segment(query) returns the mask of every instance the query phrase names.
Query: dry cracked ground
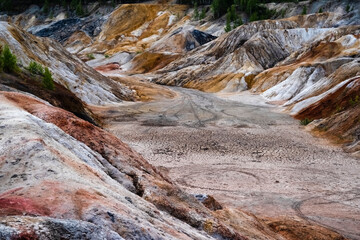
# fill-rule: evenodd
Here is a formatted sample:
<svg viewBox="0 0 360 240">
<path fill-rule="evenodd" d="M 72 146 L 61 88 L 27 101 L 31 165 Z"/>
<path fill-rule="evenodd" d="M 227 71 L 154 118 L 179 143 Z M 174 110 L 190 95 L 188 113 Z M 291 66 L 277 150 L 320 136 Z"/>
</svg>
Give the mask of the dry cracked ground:
<svg viewBox="0 0 360 240">
<path fill-rule="evenodd" d="M 295 120 L 280 111 L 279 107 L 266 103 L 262 97 L 245 92 L 237 95 L 204 93 L 200 91 L 180 88 L 170 88 L 178 94 L 176 98 L 143 103 L 126 103 L 112 107 L 96 108 L 95 112 L 103 116 L 106 128 L 123 140 L 140 153 L 152 164 L 164 170 L 178 184 L 192 194 L 211 194 L 221 203 L 231 207 L 243 209 L 269 221 L 283 218 L 300 219 L 321 225 L 338 232 L 351 239 L 360 239 L 360 181 L 358 160 L 343 152 L 342 149 L 310 134 Z"/>
</svg>

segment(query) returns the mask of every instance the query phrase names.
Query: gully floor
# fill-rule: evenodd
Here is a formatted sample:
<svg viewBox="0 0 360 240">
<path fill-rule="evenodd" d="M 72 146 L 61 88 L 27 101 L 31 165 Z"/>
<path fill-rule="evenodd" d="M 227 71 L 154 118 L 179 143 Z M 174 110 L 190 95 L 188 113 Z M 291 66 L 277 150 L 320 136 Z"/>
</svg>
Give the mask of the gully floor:
<svg viewBox="0 0 360 240">
<path fill-rule="evenodd" d="M 177 98 L 143 103 L 127 103 L 99 110 L 104 118 L 107 129 L 129 144 L 155 166 L 162 168 L 176 182 L 190 193 L 199 194 L 211 194 L 224 205 L 242 209 L 253 213 L 260 217 L 269 218 L 281 216 L 298 217 L 328 227 L 352 239 L 360 239 L 360 161 L 344 153 L 340 148 L 333 146 L 322 139 L 316 138 L 302 128 L 297 121 L 279 111 L 277 107 L 266 104 L 262 97 L 246 93 L 236 96 L 228 97 L 181 88 L 170 88 L 177 93 Z"/>
</svg>

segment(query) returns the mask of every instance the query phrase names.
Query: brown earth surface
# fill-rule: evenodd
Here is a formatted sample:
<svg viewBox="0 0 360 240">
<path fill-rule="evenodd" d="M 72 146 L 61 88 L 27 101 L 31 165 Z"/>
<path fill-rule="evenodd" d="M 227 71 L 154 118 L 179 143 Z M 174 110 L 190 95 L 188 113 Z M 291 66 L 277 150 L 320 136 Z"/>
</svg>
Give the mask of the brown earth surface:
<svg viewBox="0 0 360 240">
<path fill-rule="evenodd" d="M 110 107 L 98 107 L 91 109 L 97 114 L 102 116 L 106 128 L 130 145 L 152 164 L 166 171 L 171 178 L 189 193 L 200 194 L 211 194 L 223 206 L 242 209 L 265 220 L 273 230 L 288 239 L 343 239 L 338 235 L 327 232 L 321 226 L 335 231 L 350 239 L 360 239 L 360 191 L 359 160 L 344 153 L 341 148 L 330 144 L 326 140 L 314 137 L 303 129 L 299 122 L 280 112 L 278 107 L 266 103 L 261 96 L 251 94 L 247 92 L 235 95 L 221 96 L 188 89 L 170 88 L 178 94 L 176 98 L 143 103 L 126 103 Z"/>
</svg>

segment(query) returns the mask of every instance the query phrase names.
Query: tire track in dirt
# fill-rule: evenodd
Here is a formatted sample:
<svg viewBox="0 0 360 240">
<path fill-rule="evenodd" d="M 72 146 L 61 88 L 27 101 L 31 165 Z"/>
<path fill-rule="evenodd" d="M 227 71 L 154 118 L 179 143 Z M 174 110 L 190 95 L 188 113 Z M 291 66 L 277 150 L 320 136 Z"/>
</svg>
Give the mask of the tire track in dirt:
<svg viewBox="0 0 360 240">
<path fill-rule="evenodd" d="M 298 217 L 308 222 L 317 224 L 327 228 L 344 235 L 352 239 L 360 239 L 360 235 L 358 232 L 354 231 L 345 231 L 342 229 L 336 226 L 324 223 L 324 221 L 317 220 L 303 212 L 302 207 L 311 201 L 316 200 L 320 201 L 321 199 L 321 204 L 323 208 L 327 208 L 330 212 L 331 210 L 331 206 L 327 207 L 323 206 L 334 204 L 344 204 L 340 202 L 336 201 L 332 201 L 326 200 L 326 197 L 328 197 L 336 195 L 344 195 L 344 192 L 337 192 L 336 194 L 334 193 L 316 196 L 301 200 L 302 201 L 295 202 L 292 206 L 293 209 Z M 356 219 L 354 218 L 348 217 L 347 221 L 351 221 L 355 223 L 359 226 L 360 226 L 360 218 Z M 355 199 L 360 199 L 360 193 L 358 188 L 355 195 L 359 196 Z M 360 208 L 359 211 L 360 213 Z"/>
</svg>

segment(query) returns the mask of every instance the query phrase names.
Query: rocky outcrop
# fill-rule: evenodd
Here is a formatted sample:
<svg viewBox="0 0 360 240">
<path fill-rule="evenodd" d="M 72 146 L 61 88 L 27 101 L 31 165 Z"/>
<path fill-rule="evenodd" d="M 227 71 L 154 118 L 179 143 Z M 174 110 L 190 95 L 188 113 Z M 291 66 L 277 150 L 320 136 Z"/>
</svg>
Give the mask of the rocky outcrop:
<svg viewBox="0 0 360 240">
<path fill-rule="evenodd" d="M 40 37 L 50 37 L 50 36 L 61 43 L 65 41 L 75 32 L 79 30 L 79 25 L 82 25 L 82 20 L 78 18 L 71 18 L 67 19 L 61 20 L 52 24 L 46 28 L 36 31 L 37 30 L 31 31 L 30 29 L 30 33 Z"/>
<path fill-rule="evenodd" d="M 14 75 L 4 73 L 0 73 L 0 90 L 3 91 L 29 93 L 34 95 L 41 99 L 45 100 L 54 106 L 61 108 L 73 113 L 78 117 L 95 124 L 95 123 L 99 123 L 96 116 L 91 112 L 83 102 L 70 91 L 68 89 L 57 83 L 54 83 L 55 89 L 51 90 L 44 88 L 41 78 L 32 75 L 24 70 L 22 73 Z"/>
<path fill-rule="evenodd" d="M 313 43 L 336 36 L 340 37 L 347 33 L 355 32 L 355 29 L 350 27 L 337 29 L 329 28 L 334 26 L 335 20 L 342 17 L 334 13 L 319 14 L 293 17 L 288 19 L 259 21 L 247 24 L 240 27 L 228 34 L 223 35 L 214 41 L 199 48 L 185 55 L 185 57 L 173 62 L 159 72 L 161 75 L 153 80 L 159 83 L 196 88 L 206 91 L 219 91 L 226 87 L 229 82 L 246 82 L 251 88 L 251 81 L 254 76 L 267 69 L 271 68 L 288 57 L 294 52 L 298 51 L 307 47 Z"/>
<path fill-rule="evenodd" d="M 269 219 L 267 222 L 272 229 L 276 232 L 280 234 L 285 238 L 291 240 L 308 239 L 309 234 L 311 239 L 326 240 L 326 239 L 341 240 L 347 239 L 336 233 L 330 232 L 323 227 L 314 225 L 304 225 L 304 222 L 298 220 L 294 220 L 285 218 L 283 219 Z"/>
<path fill-rule="evenodd" d="M 184 26 L 186 27 L 181 27 L 167 34 L 163 38 L 156 42 L 150 47 L 149 51 L 166 53 L 167 52 L 180 54 L 185 52 L 190 51 L 215 39 L 216 37 L 206 33 L 197 30 L 193 27 L 189 26 Z"/>
<path fill-rule="evenodd" d="M 122 52 L 116 54 L 110 59 L 105 58 L 98 60 L 89 61 L 88 64 L 93 65 L 101 65 L 96 68 L 101 70 L 101 72 L 105 73 L 110 71 L 104 71 L 107 64 L 112 60 L 111 64 L 115 63 L 119 64 L 118 71 L 119 74 L 133 74 L 135 73 L 140 74 L 153 72 L 163 68 L 170 63 L 179 58 L 186 52 L 198 47 L 216 38 L 216 37 L 197 30 L 192 27 L 181 28 L 181 27 L 170 33 L 165 35 L 159 40 L 152 44 L 150 48 L 144 52 L 138 54 L 130 60 L 130 54 L 124 56 L 126 53 Z M 112 62 L 116 59 L 121 61 Z M 126 58 L 121 58 L 123 56 Z"/>
<path fill-rule="evenodd" d="M 358 44 L 357 36 L 360 30 L 359 26 L 340 28 L 332 32 L 326 38 L 313 42 L 308 47 L 292 53 L 287 59 L 279 63 L 273 68 L 263 72 L 254 79 L 252 90 L 258 92 L 264 92 L 264 96 L 268 97 L 271 100 L 285 100 L 294 99 L 287 104 L 293 103 L 304 97 L 301 91 L 305 86 L 308 79 L 310 84 L 314 83 L 324 77 L 331 78 L 326 80 L 329 85 L 325 85 L 321 80 L 316 87 L 310 91 L 306 91 L 310 94 L 324 87 L 325 91 L 348 77 L 354 76 L 357 72 Z M 304 81 L 300 84 L 294 85 L 297 92 L 291 93 L 288 91 L 284 91 L 280 94 L 276 93 L 276 88 L 270 89 L 276 85 L 279 87 L 287 83 L 292 82 L 289 78 L 296 79 L 296 82 Z M 280 96 L 281 94 L 286 95 L 286 94 L 291 96 Z M 347 73 L 345 76 L 339 72 Z M 301 94 L 298 96 L 294 95 Z"/>
<path fill-rule="evenodd" d="M 85 5 L 89 13 L 87 17 L 81 18 L 74 16 L 67 17 L 63 8 L 58 6 L 53 9 L 56 17 L 52 19 L 46 18 L 38 7 L 34 6 L 22 14 L 11 17 L 11 21 L 37 36 L 50 37 L 62 43 L 68 51 L 78 56 L 83 60 L 89 62 L 90 66 L 97 67 L 116 62 L 122 66 L 121 70 L 139 74 L 138 70 L 131 67 L 138 64 L 138 59 L 128 62 L 138 55 L 146 61 L 149 55 L 153 55 L 148 60 L 154 67 L 145 67 L 144 71 L 149 72 L 162 68 L 179 57 L 183 54 L 216 38 L 210 34 L 203 32 L 208 30 L 212 33 L 219 28 L 218 23 L 204 24 L 199 27 L 202 31 L 195 28 L 195 24 L 187 14 L 189 7 L 184 5 L 150 4 L 123 4 L 113 11 L 108 6 L 96 3 Z M 161 64 L 154 63 L 153 59 L 160 54 L 161 58 L 156 57 Z M 147 55 L 141 56 L 142 52 Z M 221 24 L 220 28 L 224 31 Z"/>
<path fill-rule="evenodd" d="M 317 120 L 312 125 L 316 126 L 321 135 L 329 136 L 337 142 L 343 142 L 348 143 L 347 150 L 353 152 L 357 152 L 359 144 L 358 133 L 359 124 L 357 119 L 358 111 L 356 107 L 359 90 L 356 83 L 360 75 L 360 70 L 359 59 L 360 55 L 359 46 L 359 27 L 353 27 L 353 35 L 346 31 L 337 36 L 331 35 L 331 38 L 318 42 L 313 43 L 311 47 L 299 51 L 294 53 L 287 59 L 276 67 L 263 72 L 254 78 L 254 83 L 253 90 L 259 92 L 266 91 L 262 94 L 270 101 L 282 104 L 286 107 L 294 117 L 301 120 L 308 119 L 308 121 Z"/>
<path fill-rule="evenodd" d="M 317 134 L 331 138 L 338 143 L 345 143 L 345 150 L 352 153 L 356 156 L 360 156 L 360 93 L 360 75 L 357 76 L 344 81 L 324 93 L 299 103 L 294 106 L 295 117 L 299 119 L 306 119 L 315 120 L 311 125 Z"/>
<path fill-rule="evenodd" d="M 133 99 L 133 92 L 123 85 L 113 81 L 103 76 L 85 64 L 79 59 L 68 52 L 58 43 L 49 39 L 43 38 L 38 38 L 12 25 L 5 22 L 0 22 L 0 41 L 4 44 L 8 44 L 13 53 L 16 55 L 21 65 L 25 67 L 33 60 L 49 68 L 53 75 L 54 81 L 66 87 L 85 103 L 90 104 L 99 105 L 112 102 L 118 102 L 122 99 Z"/>
<path fill-rule="evenodd" d="M 51 23 L 47 25 L 36 25 L 31 27 L 27 30 L 31 33 L 37 36 L 44 37 L 50 37 L 58 41 L 63 44 L 76 32 L 80 31 L 94 39 L 100 33 L 102 25 L 103 25 L 107 18 L 106 16 L 100 17 L 96 17 L 90 16 L 92 17 L 82 18 L 75 17 L 73 18 L 67 18 L 56 21 Z"/>
<path fill-rule="evenodd" d="M 43 37 L 49 37 L 58 41 L 63 44 L 74 32 L 81 31 L 90 36 L 95 37 L 100 33 L 102 24 L 106 21 L 108 15 L 114 8 L 107 5 L 102 5 L 95 1 L 94 3 L 88 3 L 82 7 L 87 11 L 87 17 L 79 17 L 69 8 L 64 8 L 64 6 L 54 5 L 50 5 L 51 7 L 50 13 L 43 12 L 42 8 L 36 5 L 32 5 L 24 12 L 20 14 L 7 17 L 8 21 L 13 23 L 23 29 L 35 35 Z"/>
<path fill-rule="evenodd" d="M 276 2 L 266 4 L 266 7 L 272 10 L 276 10 L 278 12 L 282 12 L 284 17 L 290 17 L 302 14 L 305 6 L 308 13 L 317 13 L 321 11 L 324 12 L 336 12 L 342 15 L 346 15 L 347 20 L 346 21 L 348 25 L 360 25 L 359 19 L 360 21 L 359 16 L 360 12 L 358 11 L 359 7 L 359 2 L 354 0 L 334 1 L 323 1 L 303 1 L 295 3 L 296 2 L 284 2 L 274 3 Z M 337 26 L 344 24 L 344 21 L 338 21 Z M 350 8 L 347 10 L 347 6 Z"/>
<path fill-rule="evenodd" d="M 16 239 L 92 239 L 102 239 L 123 240 L 123 238 L 117 233 L 105 227 L 84 221 L 76 220 L 66 220 L 47 217 L 15 216 L 11 216 L 7 217 L 0 217 L 0 238 L 5 240 Z"/>
<path fill-rule="evenodd" d="M 88 64 L 96 67 L 116 62 L 121 66 L 119 73 L 148 73 L 163 68 L 169 63 L 180 57 L 185 53 L 206 43 L 216 38 L 210 34 L 205 33 L 198 30 L 193 26 L 189 24 L 190 20 L 187 16 L 181 18 L 180 16 L 184 15 L 188 7 L 177 5 L 164 5 L 150 4 L 128 5 L 126 4 L 121 6 L 110 15 L 101 32 L 93 43 L 82 49 L 78 48 L 74 51 L 72 46 L 74 43 L 67 42 L 67 48 L 76 53 L 82 58 L 86 60 L 86 54 L 90 53 L 94 53 L 95 60 L 88 61 Z M 122 26 L 120 28 L 114 26 Z"/>
<path fill-rule="evenodd" d="M 79 55 L 85 55 L 89 53 L 103 53 L 109 55 L 113 55 L 116 53 L 127 51 L 128 52 L 136 52 L 143 51 L 149 47 L 153 43 L 158 40 L 179 20 L 178 16 L 183 15 L 185 11 L 188 7 L 184 5 L 170 5 L 148 4 L 138 4 L 134 5 L 130 4 L 124 4 L 119 7 L 109 16 L 107 21 L 103 25 L 102 30 L 95 40 L 93 45 L 78 52 Z"/>
</svg>

